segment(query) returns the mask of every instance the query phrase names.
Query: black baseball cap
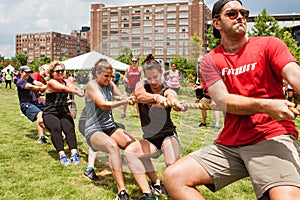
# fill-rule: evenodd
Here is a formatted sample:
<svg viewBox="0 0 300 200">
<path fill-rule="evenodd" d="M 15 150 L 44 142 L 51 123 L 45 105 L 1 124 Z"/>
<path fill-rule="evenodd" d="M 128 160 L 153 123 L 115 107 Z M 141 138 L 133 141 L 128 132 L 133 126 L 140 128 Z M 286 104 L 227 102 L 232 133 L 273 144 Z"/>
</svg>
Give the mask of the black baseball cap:
<svg viewBox="0 0 300 200">
<path fill-rule="evenodd" d="M 228 3 L 229 2 L 233 1 L 237 1 L 240 2 L 241 6 L 242 4 L 243 3 L 239 0 L 219 0 L 214 4 L 212 12 L 212 18 L 215 18 L 217 14 L 219 14 L 224 5 Z M 221 38 L 221 36 L 219 30 L 214 27 L 213 28 L 213 34 L 215 38 Z"/>
</svg>

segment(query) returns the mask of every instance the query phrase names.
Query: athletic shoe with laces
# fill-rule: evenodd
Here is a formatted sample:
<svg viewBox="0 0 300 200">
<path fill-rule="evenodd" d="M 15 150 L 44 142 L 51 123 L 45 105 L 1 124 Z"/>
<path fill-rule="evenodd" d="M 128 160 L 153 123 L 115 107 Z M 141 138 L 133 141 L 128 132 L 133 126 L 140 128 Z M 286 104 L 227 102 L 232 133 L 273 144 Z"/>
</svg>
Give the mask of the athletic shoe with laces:
<svg viewBox="0 0 300 200">
<path fill-rule="evenodd" d="M 119 192 L 116 196 L 115 200 L 130 200 L 128 193 L 124 190 L 123 190 Z"/>
<path fill-rule="evenodd" d="M 71 155 L 70 159 L 72 162 L 72 163 L 76 165 L 80 163 L 79 158 L 79 157 L 78 153 L 74 153 L 76 154 Z"/>
<path fill-rule="evenodd" d="M 156 184 L 151 183 L 150 187 L 151 191 L 154 195 L 160 195 L 162 193 L 161 188 L 161 184 L 160 183 Z"/>
<path fill-rule="evenodd" d="M 40 136 L 37 141 L 38 143 L 43 144 L 47 144 L 47 142 L 45 136 L 43 135 L 44 136 Z"/>
<path fill-rule="evenodd" d="M 143 193 L 143 197 L 142 195 L 141 200 L 157 200 L 159 199 L 152 194 L 150 193 Z"/>
<path fill-rule="evenodd" d="M 61 157 L 60 155 L 60 159 L 61 165 L 62 163 L 65 167 L 66 166 L 70 165 L 70 163 L 66 156 L 67 155 L 62 155 Z"/>
<path fill-rule="evenodd" d="M 90 180 L 95 181 L 99 181 L 100 179 L 96 174 L 94 169 L 93 168 L 91 169 L 87 169 L 84 171 L 84 175 L 90 179 Z"/>
<path fill-rule="evenodd" d="M 169 196 L 162 182 L 158 183 L 160 184 L 153 184 L 153 182 L 150 186 L 151 192 L 155 195 L 159 196 L 161 194 L 168 196 Z"/>
</svg>

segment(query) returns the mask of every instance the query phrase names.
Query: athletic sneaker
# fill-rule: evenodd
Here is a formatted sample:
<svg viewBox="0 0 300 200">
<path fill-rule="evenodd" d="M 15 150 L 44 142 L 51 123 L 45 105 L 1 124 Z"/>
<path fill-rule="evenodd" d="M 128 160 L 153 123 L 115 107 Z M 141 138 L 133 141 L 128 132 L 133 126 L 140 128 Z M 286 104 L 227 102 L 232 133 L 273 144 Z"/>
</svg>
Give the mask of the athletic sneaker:
<svg viewBox="0 0 300 200">
<path fill-rule="evenodd" d="M 115 200 L 129 200 L 130 199 L 128 193 L 124 190 L 123 190 L 119 192 L 116 196 Z"/>
<path fill-rule="evenodd" d="M 160 183 L 156 184 L 151 183 L 150 187 L 151 191 L 153 194 L 158 196 L 159 195 L 162 193 L 161 188 L 161 184 Z"/>
<path fill-rule="evenodd" d="M 143 193 L 143 197 L 142 195 L 141 200 L 157 200 L 159 199 L 152 194 L 150 193 Z"/>
<path fill-rule="evenodd" d="M 61 165 L 62 163 L 65 167 L 66 166 L 70 165 L 70 163 L 66 156 L 67 155 L 62 155 L 61 157 L 60 155 L 60 159 Z"/>
<path fill-rule="evenodd" d="M 37 141 L 38 143 L 43 144 L 47 144 L 47 142 L 45 136 L 43 135 L 44 136 L 40 136 Z"/>
<path fill-rule="evenodd" d="M 199 127 L 206 127 L 206 123 L 202 122 L 199 124 Z"/>
<path fill-rule="evenodd" d="M 78 153 L 74 153 L 76 154 L 71 155 L 70 159 L 72 162 L 72 163 L 76 165 L 80 163 L 79 157 Z"/>
<path fill-rule="evenodd" d="M 160 196 L 158 195 L 163 194 L 167 196 L 168 196 L 168 194 L 162 182 L 159 184 L 153 184 L 153 182 L 150 186 L 151 192 L 155 195 Z"/>
<path fill-rule="evenodd" d="M 90 180 L 95 181 L 99 181 L 100 179 L 96 174 L 94 169 L 93 168 L 91 169 L 87 169 L 85 170 L 84 175 L 90 179 Z"/>
</svg>

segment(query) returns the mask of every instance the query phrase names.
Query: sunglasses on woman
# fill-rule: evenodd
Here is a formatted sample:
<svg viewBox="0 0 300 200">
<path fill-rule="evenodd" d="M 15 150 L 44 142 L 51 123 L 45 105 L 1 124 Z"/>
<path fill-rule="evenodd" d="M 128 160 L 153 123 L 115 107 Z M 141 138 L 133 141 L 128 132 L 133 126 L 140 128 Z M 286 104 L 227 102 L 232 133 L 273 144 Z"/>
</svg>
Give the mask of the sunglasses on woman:
<svg viewBox="0 0 300 200">
<path fill-rule="evenodd" d="M 232 10 L 226 11 L 225 14 L 226 15 L 232 20 L 237 18 L 239 14 L 240 13 L 243 17 L 244 19 L 248 18 L 250 12 L 248 11 L 250 10 L 242 9 L 239 10 L 233 9 Z"/>
<path fill-rule="evenodd" d="M 54 72 L 59 73 L 64 73 L 65 69 L 57 69 L 59 70 L 54 70 Z"/>
</svg>

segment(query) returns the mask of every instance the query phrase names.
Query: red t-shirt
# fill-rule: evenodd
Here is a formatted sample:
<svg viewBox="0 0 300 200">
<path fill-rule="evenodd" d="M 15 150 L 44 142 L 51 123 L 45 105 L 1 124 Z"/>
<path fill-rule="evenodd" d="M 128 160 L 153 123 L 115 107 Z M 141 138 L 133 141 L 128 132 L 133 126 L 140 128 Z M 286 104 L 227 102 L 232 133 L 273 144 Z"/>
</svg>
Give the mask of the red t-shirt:
<svg viewBox="0 0 300 200">
<path fill-rule="evenodd" d="M 45 86 L 47 84 L 46 80 L 38 73 L 40 72 L 35 72 L 30 76 L 33 78 L 37 81 L 38 81 L 44 84 Z"/>
<path fill-rule="evenodd" d="M 139 67 L 132 68 L 134 67 L 130 66 L 129 67 L 129 71 L 128 69 L 127 76 L 128 82 L 126 83 L 126 87 L 129 88 L 135 88 L 136 84 L 136 83 L 140 81 L 141 74 L 139 70 Z"/>
<path fill-rule="evenodd" d="M 229 93 L 236 94 L 248 97 L 272 99 L 284 99 L 282 71 L 285 65 L 291 62 L 296 62 L 285 44 L 280 40 L 274 37 L 250 37 L 245 45 L 237 53 L 226 53 L 221 45 L 205 56 L 201 63 L 201 71 L 202 79 L 208 87 L 217 81 L 222 79 L 226 86 Z M 298 139 L 298 134 L 293 120 L 286 120 L 278 121 L 273 119 L 267 114 L 260 113 L 251 115 L 238 115 L 226 113 L 224 128 L 214 143 L 230 146 L 235 146 L 251 144 L 259 142 L 269 138 L 288 133 L 295 135 Z"/>
</svg>

